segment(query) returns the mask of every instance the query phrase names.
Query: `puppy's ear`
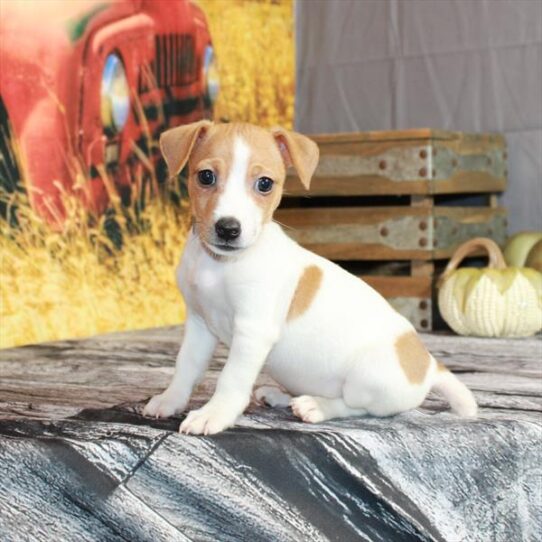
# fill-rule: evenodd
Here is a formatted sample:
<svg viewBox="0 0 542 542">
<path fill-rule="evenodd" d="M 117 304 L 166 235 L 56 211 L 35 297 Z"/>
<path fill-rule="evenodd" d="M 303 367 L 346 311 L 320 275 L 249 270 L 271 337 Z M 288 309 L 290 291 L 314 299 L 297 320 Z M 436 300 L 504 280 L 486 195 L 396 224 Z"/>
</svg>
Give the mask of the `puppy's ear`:
<svg viewBox="0 0 542 542">
<path fill-rule="evenodd" d="M 181 126 L 168 130 L 161 134 L 160 139 L 160 148 L 165 159 L 171 176 L 178 174 L 187 162 L 194 147 L 198 140 L 204 136 L 205 132 L 213 123 L 208 120 L 202 120 L 197 122 Z"/>
<path fill-rule="evenodd" d="M 286 168 L 293 166 L 295 169 L 304 187 L 308 190 L 310 186 L 311 179 L 317 166 L 319 157 L 319 150 L 316 143 L 304 135 L 278 127 L 274 127 L 271 131 L 277 143 L 285 164 Z"/>
</svg>

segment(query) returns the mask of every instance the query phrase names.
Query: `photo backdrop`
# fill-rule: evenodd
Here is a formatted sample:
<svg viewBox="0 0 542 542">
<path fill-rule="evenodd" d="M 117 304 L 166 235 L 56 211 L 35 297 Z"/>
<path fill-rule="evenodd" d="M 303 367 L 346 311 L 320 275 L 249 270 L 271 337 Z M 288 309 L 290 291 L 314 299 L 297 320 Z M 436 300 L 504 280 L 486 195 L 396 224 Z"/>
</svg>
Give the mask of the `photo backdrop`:
<svg viewBox="0 0 542 542">
<path fill-rule="evenodd" d="M 184 320 L 184 308 L 174 280 L 174 270 L 181 253 L 190 218 L 187 213 L 186 194 L 181 183 L 168 183 L 159 187 L 154 172 L 148 179 L 136 178 L 130 201 L 126 202 L 123 194 L 113 183 L 105 182 L 110 202 L 106 209 L 97 215 L 89 213 L 80 198 L 68 191 L 62 195 L 65 217 L 54 227 L 29 207 L 24 153 L 20 149 L 17 132 L 13 129 L 3 153 L 21 166 L 21 186 L 15 188 L 3 179 L 0 197 L 0 348 L 58 339 L 83 337 L 106 332 L 175 324 Z M 252 122 L 267 126 L 278 124 L 291 127 L 293 122 L 294 66 L 292 0 L 198 0 L 206 16 L 217 58 L 221 89 L 214 111 L 215 120 Z M 37 21 L 36 12 L 44 34 L 55 35 L 53 29 L 59 18 L 67 16 L 60 0 L 14 0 L 2 4 L 0 29 L 3 44 Z M 83 1 L 88 10 L 77 19 L 68 19 L 69 38 L 77 46 L 92 22 L 107 18 L 107 2 Z M 72 164 L 73 186 L 87 186 L 91 173 L 79 167 L 79 158 L 67 153 L 65 160 Z M 156 138 L 152 133 L 141 149 L 136 149 L 142 162 L 157 153 Z M 157 17 L 175 17 L 174 0 L 153 2 L 153 10 L 166 10 L 165 14 L 153 13 Z M 18 66 L 12 52 L 3 48 L 0 59 L 3 65 Z M 57 137 L 48 131 L 49 119 L 44 112 L 42 138 Z M 55 102 L 55 114 L 66 115 L 66 104 Z M 14 82 L 2 79 L 2 93 Z M 26 77 L 22 64 L 15 77 Z M 185 8 L 183 0 L 177 0 L 179 13 Z M 10 131 L 9 123 L 5 122 L 1 133 Z"/>
</svg>

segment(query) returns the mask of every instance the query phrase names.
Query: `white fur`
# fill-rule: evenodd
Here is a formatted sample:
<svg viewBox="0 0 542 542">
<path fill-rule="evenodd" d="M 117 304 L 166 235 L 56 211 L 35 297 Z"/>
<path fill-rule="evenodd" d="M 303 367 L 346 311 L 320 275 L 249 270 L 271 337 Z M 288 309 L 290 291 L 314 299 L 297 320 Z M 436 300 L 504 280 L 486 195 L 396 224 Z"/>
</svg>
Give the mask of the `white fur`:
<svg viewBox="0 0 542 542">
<path fill-rule="evenodd" d="M 290 401 L 292 400 L 292 396 L 286 393 L 281 390 L 276 386 L 261 386 L 254 392 L 255 399 L 260 402 L 272 407 L 286 407 L 290 405 Z"/>
<path fill-rule="evenodd" d="M 241 235 L 236 241 L 235 245 L 244 248 L 252 244 L 260 232 L 262 220 L 262 211 L 256 204 L 253 198 L 248 197 L 248 191 L 253 187 L 247 186 L 248 168 L 250 156 L 250 146 L 241 138 L 236 136 L 233 147 L 233 161 L 225 185 L 225 189 L 219 200 L 214 212 L 214 223 L 225 217 L 234 217 L 241 223 Z M 229 254 L 223 251 L 216 250 L 213 246 L 213 251 L 222 254 Z"/>
<path fill-rule="evenodd" d="M 211 434 L 232 426 L 248 404 L 256 378 L 264 367 L 282 387 L 295 397 L 290 402 L 293 412 L 303 420 L 314 423 L 335 417 L 366 414 L 385 416 L 418 407 L 438 377 L 436 363 L 433 357 L 423 382 L 414 385 L 409 381 L 400 365 L 394 345 L 396 338 L 414 329 L 407 320 L 392 309 L 384 298 L 362 281 L 331 262 L 305 250 L 287 236 L 277 224 L 269 223 L 261 227 L 261 212 L 247 195 L 246 178 L 250 150 L 247 144 L 237 138 L 228 184 L 217 208 L 215 219 L 227 216 L 238 217 L 250 238 L 251 231 L 257 232 L 247 248 L 223 260 L 210 256 L 195 233 L 190 233 L 177 273 L 178 283 L 187 305 L 185 337 L 177 359 L 175 376 L 167 390 L 152 399 L 145 408 L 145 415 L 168 416 L 185 408 L 193 388 L 203 375 L 219 339 L 230 348 L 228 360 L 217 382 L 215 393 L 205 406 L 189 413 L 179 429 L 182 433 Z M 315 264 L 322 272 L 321 285 L 307 310 L 288 322 L 287 315 L 298 282 L 306 267 Z M 460 412 L 472 412 L 463 403 L 475 404 L 468 390 L 457 398 L 449 377 L 441 376 L 437 382 Z M 257 399 L 282 407 L 291 399 L 287 393 L 267 388 L 256 393 Z"/>
<path fill-rule="evenodd" d="M 441 371 L 436 376 L 433 389 L 441 394 L 447 399 L 450 404 L 452 409 L 458 414 L 463 417 L 474 417 L 477 413 L 477 405 L 471 392 L 455 375 L 448 371 Z"/>
</svg>

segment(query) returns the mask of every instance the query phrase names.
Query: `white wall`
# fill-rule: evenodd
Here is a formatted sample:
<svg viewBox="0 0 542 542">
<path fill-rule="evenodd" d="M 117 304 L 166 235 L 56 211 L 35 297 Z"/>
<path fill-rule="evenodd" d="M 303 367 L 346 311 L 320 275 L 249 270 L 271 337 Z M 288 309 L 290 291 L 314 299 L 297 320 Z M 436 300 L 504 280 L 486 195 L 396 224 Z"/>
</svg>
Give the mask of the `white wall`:
<svg viewBox="0 0 542 542">
<path fill-rule="evenodd" d="M 496 131 L 505 133 L 509 146 L 509 187 L 502 200 L 510 212 L 510 232 L 526 229 L 542 229 L 542 0 L 296 0 L 297 85 L 296 100 L 296 128 L 307 133 L 428 127 L 472 132 Z"/>
</svg>

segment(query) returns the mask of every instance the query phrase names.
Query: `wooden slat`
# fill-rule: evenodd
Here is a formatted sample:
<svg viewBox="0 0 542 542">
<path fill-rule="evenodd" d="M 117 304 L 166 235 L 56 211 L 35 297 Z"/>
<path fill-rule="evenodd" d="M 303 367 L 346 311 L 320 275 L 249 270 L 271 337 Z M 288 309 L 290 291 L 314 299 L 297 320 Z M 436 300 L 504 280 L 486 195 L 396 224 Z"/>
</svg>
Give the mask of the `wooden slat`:
<svg viewBox="0 0 542 542">
<path fill-rule="evenodd" d="M 304 188 L 298 178 L 292 175 L 287 178 L 284 191 L 284 197 L 295 196 L 308 196 L 312 197 L 325 196 L 357 196 L 388 195 L 431 194 L 431 186 L 428 180 L 420 180 L 400 183 L 389 180 L 379 175 L 371 175 L 340 177 L 313 177 L 309 192 Z"/>
<path fill-rule="evenodd" d="M 478 133 L 472 134 L 461 132 L 439 130 L 435 130 L 430 128 L 415 128 L 417 129 L 382 131 L 352 132 L 343 132 L 319 134 L 308 134 L 310 138 L 320 144 L 333 143 L 337 142 L 344 143 L 348 142 L 399 141 L 427 140 L 458 141 L 464 145 L 469 145 L 481 142 L 485 145 L 496 145 L 501 146 L 505 145 L 505 138 L 499 133 Z"/>
<path fill-rule="evenodd" d="M 396 259 L 425 260 L 450 257 L 459 244 L 472 237 L 481 236 L 493 237 L 498 243 L 503 243 L 506 230 L 506 211 L 502 208 L 478 207 L 421 207 L 404 206 L 400 207 L 326 207 L 299 209 L 283 209 L 276 212 L 276 220 L 288 228 L 288 233 L 305 247 L 325 257 L 338 260 L 381 260 Z"/>
<path fill-rule="evenodd" d="M 370 261 L 379 260 L 429 260 L 433 259 L 433 255 L 431 251 L 417 250 L 399 250 L 371 243 L 364 244 L 352 242 L 335 242 L 333 243 L 301 243 L 305 248 L 323 257 L 333 260 L 341 261 L 354 260 L 366 260 Z"/>
<path fill-rule="evenodd" d="M 412 217 L 416 217 L 422 220 L 430 216 L 430 212 L 424 208 L 418 208 L 407 206 L 385 207 L 379 206 L 377 207 L 326 207 L 295 209 L 284 209 L 277 211 L 276 217 L 280 222 L 284 222 L 289 226 L 295 228 L 321 226 L 330 227 L 339 225 L 374 224 L 378 225 L 391 218 L 398 218 L 407 216 Z"/>
<path fill-rule="evenodd" d="M 371 175 L 336 177 L 313 177 L 309 192 L 304 188 L 297 176 L 289 175 L 286 181 L 283 197 L 302 196 L 316 197 L 321 196 L 369 196 L 388 195 L 392 196 L 407 195 L 496 193 L 505 191 L 507 184 L 506 179 L 502 177 L 496 177 L 484 172 L 459 172 L 448 179 L 435 182 L 428 180 L 420 180 L 396 182 L 379 175 Z M 389 204 L 393 204 L 391 199 Z"/>
<path fill-rule="evenodd" d="M 393 140 L 385 139 L 381 140 L 377 139 L 370 140 L 358 139 L 353 139 L 344 141 L 336 139 L 334 135 L 324 142 L 315 139 L 319 147 L 321 156 L 342 156 L 355 155 L 369 158 L 377 156 L 382 156 L 385 158 L 386 153 L 401 150 L 405 151 L 426 146 L 431 144 L 431 140 L 425 139 L 413 139 Z"/>
<path fill-rule="evenodd" d="M 506 209 L 502 207 L 493 208 L 489 207 L 478 207 L 446 206 L 434 206 L 433 210 L 436 218 L 442 217 L 446 217 L 467 223 L 486 222 L 495 216 L 506 216 Z"/>
<path fill-rule="evenodd" d="M 506 151 L 504 138 L 497 134 L 468 134 L 420 129 L 416 130 L 330 134 L 320 134 L 312 137 L 318 143 L 320 150 L 320 163 L 315 173 L 310 194 L 314 196 L 333 195 L 341 196 L 470 193 L 503 191 L 506 186 Z M 306 193 L 293 174 L 286 184 L 287 194 L 302 195 Z"/>
<path fill-rule="evenodd" d="M 505 150 L 506 146 L 506 140 L 501 134 L 493 133 L 470 133 L 456 132 L 456 137 L 444 138 L 433 138 L 436 148 L 449 147 L 459 154 L 467 155 L 485 153 L 489 149 L 501 149 Z"/>
<path fill-rule="evenodd" d="M 431 193 L 436 195 L 439 194 L 455 194 L 463 193 L 467 194 L 480 193 L 489 193 L 502 192 L 506 189 L 507 183 L 506 178 L 502 177 L 496 177 L 484 172 L 463 172 L 455 173 L 451 178 L 444 180 L 440 180 L 431 186 Z"/>
<path fill-rule="evenodd" d="M 319 144 L 334 143 L 338 142 L 343 143 L 351 142 L 392 141 L 397 141 L 428 140 L 436 136 L 435 131 L 429 128 L 417 128 L 419 129 L 383 131 L 351 132 L 341 132 L 330 134 L 326 133 L 322 134 L 309 134 L 309 137 Z M 443 138 L 454 139 L 453 132 L 440 132 Z"/>
<path fill-rule="evenodd" d="M 415 277 L 405 276 L 371 276 L 363 275 L 359 277 L 376 290 L 382 295 L 387 298 L 398 297 L 414 297 L 426 299 L 431 298 L 432 284 L 432 278 L 419 276 Z"/>
</svg>

